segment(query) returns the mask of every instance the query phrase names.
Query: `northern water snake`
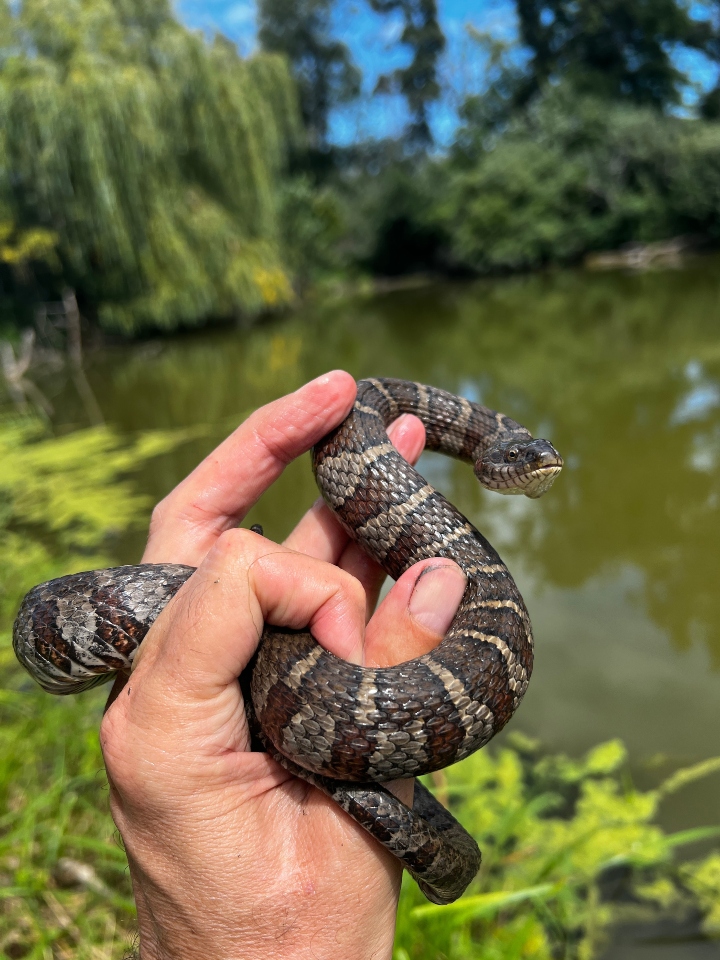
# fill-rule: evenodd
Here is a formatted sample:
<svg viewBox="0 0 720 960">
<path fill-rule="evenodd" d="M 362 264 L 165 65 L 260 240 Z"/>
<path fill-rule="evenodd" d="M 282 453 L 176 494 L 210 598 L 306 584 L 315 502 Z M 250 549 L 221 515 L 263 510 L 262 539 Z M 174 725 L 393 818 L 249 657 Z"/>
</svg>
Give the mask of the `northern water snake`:
<svg viewBox="0 0 720 960">
<path fill-rule="evenodd" d="M 355 405 L 347 419 L 313 448 L 313 467 L 321 493 L 347 532 L 394 578 L 425 557 L 451 557 L 468 576 L 463 600 L 443 642 L 429 654 L 391 668 L 362 668 L 338 659 L 318 645 L 311 634 L 266 626 L 255 658 L 241 679 L 255 741 L 288 769 L 323 790 L 402 862 L 431 901 L 447 904 L 461 895 L 478 870 L 481 855 L 474 840 L 419 782 L 412 811 L 380 784 L 384 781 L 415 776 L 445 767 L 483 746 L 507 723 L 525 693 L 532 669 L 533 645 L 530 621 L 522 598 L 504 563 L 486 539 L 394 450 L 385 428 L 402 413 L 416 414 L 426 426 L 427 447 L 472 463 L 485 488 L 537 498 L 549 488 L 562 467 L 562 460 L 549 441 L 534 439 L 526 429 L 502 414 L 435 388 L 399 380 L 360 380 Z M 130 667 L 135 650 L 166 603 L 195 571 L 189 566 L 141 565 L 71 575 L 37 586 L 25 597 L 14 626 L 13 643 L 18 659 L 47 691 L 63 694 L 86 689 Z"/>
</svg>

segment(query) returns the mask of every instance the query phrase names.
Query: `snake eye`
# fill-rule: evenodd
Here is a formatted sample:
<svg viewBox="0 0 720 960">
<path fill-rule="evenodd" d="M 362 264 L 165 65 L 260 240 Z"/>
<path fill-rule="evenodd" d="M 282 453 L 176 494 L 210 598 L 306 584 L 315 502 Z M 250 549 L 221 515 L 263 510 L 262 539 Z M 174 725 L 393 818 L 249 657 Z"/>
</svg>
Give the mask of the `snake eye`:
<svg viewBox="0 0 720 960">
<path fill-rule="evenodd" d="M 519 450 L 516 446 L 511 448 L 506 451 L 506 460 L 509 462 L 515 462 L 518 458 L 519 454 Z"/>
</svg>

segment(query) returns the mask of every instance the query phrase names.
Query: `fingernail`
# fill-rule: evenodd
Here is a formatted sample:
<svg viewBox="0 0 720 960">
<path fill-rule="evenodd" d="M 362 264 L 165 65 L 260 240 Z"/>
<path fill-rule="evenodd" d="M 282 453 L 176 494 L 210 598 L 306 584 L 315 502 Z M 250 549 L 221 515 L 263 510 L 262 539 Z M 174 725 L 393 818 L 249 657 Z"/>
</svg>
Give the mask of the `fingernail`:
<svg viewBox="0 0 720 960">
<path fill-rule="evenodd" d="M 445 564 L 428 568 L 419 576 L 409 602 L 409 610 L 412 617 L 425 628 L 441 636 L 445 634 L 457 610 L 466 586 L 466 578 L 462 571 L 455 565 Z"/>
</svg>

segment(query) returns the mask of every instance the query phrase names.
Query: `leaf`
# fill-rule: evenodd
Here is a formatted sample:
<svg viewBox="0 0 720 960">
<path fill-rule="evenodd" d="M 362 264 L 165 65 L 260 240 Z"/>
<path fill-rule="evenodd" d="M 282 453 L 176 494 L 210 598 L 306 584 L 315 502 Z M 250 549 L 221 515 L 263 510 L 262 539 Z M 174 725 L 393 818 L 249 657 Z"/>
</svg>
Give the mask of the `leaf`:
<svg viewBox="0 0 720 960">
<path fill-rule="evenodd" d="M 564 889 L 562 884 L 546 884 L 515 891 L 502 891 L 466 897 L 446 906 L 430 905 L 415 908 L 412 912 L 412 916 L 418 919 L 439 916 L 451 918 L 455 921 L 466 921 L 471 918 L 486 917 L 492 916 L 503 910 L 530 900 L 546 900 L 558 895 Z"/>
<path fill-rule="evenodd" d="M 701 827 L 680 831 L 665 837 L 663 842 L 669 848 L 673 848 L 706 841 L 720 836 L 720 826 L 709 827 Z"/>
<path fill-rule="evenodd" d="M 678 771 L 665 781 L 658 789 L 658 793 L 663 798 L 680 790 L 696 781 L 719 771 L 720 771 L 720 756 L 706 760 L 691 767 Z"/>
<path fill-rule="evenodd" d="M 613 773 L 627 761 L 627 751 L 623 743 L 618 740 L 613 740 L 596 747 L 588 753 L 585 759 L 585 769 L 588 774 L 597 775 L 605 775 Z"/>
</svg>

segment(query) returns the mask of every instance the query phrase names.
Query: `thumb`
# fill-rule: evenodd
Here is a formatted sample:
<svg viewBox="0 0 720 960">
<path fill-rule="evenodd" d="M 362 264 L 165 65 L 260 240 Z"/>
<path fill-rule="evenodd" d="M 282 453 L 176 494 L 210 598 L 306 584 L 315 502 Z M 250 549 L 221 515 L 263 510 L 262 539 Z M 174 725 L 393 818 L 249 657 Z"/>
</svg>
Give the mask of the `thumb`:
<svg viewBox="0 0 720 960">
<path fill-rule="evenodd" d="M 440 557 L 419 562 L 402 575 L 381 604 L 367 626 L 364 651 L 365 666 L 389 666 L 404 662 L 429 652 L 442 640 L 458 608 L 467 584 L 465 575 L 455 562 Z"/>
</svg>

